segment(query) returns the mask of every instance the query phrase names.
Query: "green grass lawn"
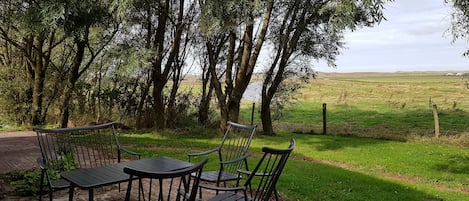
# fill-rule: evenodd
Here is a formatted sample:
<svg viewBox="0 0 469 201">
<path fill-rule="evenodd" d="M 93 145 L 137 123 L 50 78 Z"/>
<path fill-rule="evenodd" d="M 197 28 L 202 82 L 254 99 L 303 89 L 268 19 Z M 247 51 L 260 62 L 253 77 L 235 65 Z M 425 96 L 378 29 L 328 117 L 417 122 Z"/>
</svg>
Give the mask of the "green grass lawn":
<svg viewBox="0 0 469 201">
<path fill-rule="evenodd" d="M 296 139 L 297 145 L 277 186 L 282 196 L 287 200 L 409 200 L 469 200 L 469 150 L 458 146 L 429 144 L 412 142 L 401 142 L 366 138 L 282 133 L 274 137 L 257 136 L 253 141 L 251 148 L 252 156 L 249 161 L 252 168 L 260 154 L 261 147 L 266 145 L 274 147 L 283 148 L 288 146 L 288 139 L 292 137 Z M 216 146 L 220 140 L 220 136 L 203 135 L 199 137 L 176 133 L 168 133 L 160 134 L 148 133 L 127 135 L 122 141 L 127 145 L 144 154 L 145 157 L 158 156 L 170 156 L 181 159 L 187 160 L 187 153 L 203 150 Z M 218 166 L 214 162 L 216 158 L 212 155 L 206 169 L 214 169 Z"/>
<path fill-rule="evenodd" d="M 274 109 L 274 116 L 278 117 L 273 123 L 277 136 L 256 136 L 251 147 L 252 156 L 249 160 L 251 168 L 255 165 L 263 146 L 286 148 L 289 143 L 289 138 L 296 138 L 297 145 L 278 184 L 278 189 L 285 200 L 292 201 L 335 200 L 410 201 L 460 201 L 469 200 L 469 113 L 469 91 L 461 77 L 448 77 L 441 73 L 370 73 L 332 74 L 320 74 L 320 79 L 313 81 L 299 91 L 295 98 L 281 110 Z M 139 132 L 123 133 L 121 141 L 123 145 L 143 154 L 144 157 L 167 156 L 187 160 L 186 153 L 202 151 L 217 146 L 222 136 L 213 134 L 219 130 L 188 126 L 172 131 L 143 133 Z M 241 123 L 250 123 L 252 101 L 243 100 L 239 119 Z M 433 103 L 437 105 L 440 124 L 441 137 L 437 139 L 434 135 L 434 119 L 430 107 Z M 322 111 L 323 102 L 327 104 L 327 135 L 318 135 L 323 132 Z M 216 156 L 212 154 L 205 170 L 217 169 Z M 262 130 L 257 108 L 254 113 L 254 124 L 259 125 L 258 131 Z"/>
<path fill-rule="evenodd" d="M 469 91 L 461 77 L 448 77 L 441 73 L 382 73 L 320 74 L 320 79 L 312 81 L 296 95 L 296 100 L 286 105 L 283 110 L 274 110 L 274 128 L 278 135 L 272 137 L 256 136 L 251 147 L 250 166 L 255 164 L 262 146 L 287 147 L 289 138 L 294 137 L 298 144 L 277 186 L 282 196 L 288 201 L 305 200 L 360 200 L 404 200 L 428 201 L 439 200 L 454 201 L 469 200 L 469 153 L 467 135 L 469 128 Z M 199 128 L 192 129 L 186 128 L 175 132 L 134 134 L 125 139 L 125 143 L 144 153 L 146 157 L 167 155 L 187 160 L 187 153 L 200 151 L 215 147 L 221 138 Z M 244 100 L 242 104 L 240 119 L 242 123 L 250 123 L 252 101 Z M 432 104 L 437 104 L 440 123 L 441 138 L 434 138 L 434 121 L 431 109 Z M 327 135 L 317 135 L 322 133 L 322 103 L 327 103 Z M 216 157 L 212 155 L 206 169 L 217 169 Z M 258 108 L 254 113 L 254 124 L 260 125 L 258 130 L 262 130 Z"/>
</svg>

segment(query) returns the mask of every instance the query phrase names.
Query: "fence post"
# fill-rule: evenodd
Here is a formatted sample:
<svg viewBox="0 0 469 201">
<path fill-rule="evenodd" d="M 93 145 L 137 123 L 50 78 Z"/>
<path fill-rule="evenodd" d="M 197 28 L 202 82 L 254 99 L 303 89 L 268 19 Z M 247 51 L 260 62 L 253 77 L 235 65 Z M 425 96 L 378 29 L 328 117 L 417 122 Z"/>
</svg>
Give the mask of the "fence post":
<svg viewBox="0 0 469 201">
<path fill-rule="evenodd" d="M 254 114 L 255 106 L 255 102 L 253 102 L 251 116 L 251 125 L 254 125 L 253 121 L 254 123 Z"/>
<path fill-rule="evenodd" d="M 433 115 L 434 119 L 435 135 L 436 138 L 439 138 L 440 134 L 439 124 L 439 120 L 437 106 L 438 105 L 434 104 L 432 106 Z"/>
<path fill-rule="evenodd" d="M 323 103 L 322 107 L 323 111 L 322 109 L 323 113 L 323 134 L 326 135 L 327 133 L 327 104 L 325 103 Z"/>
</svg>

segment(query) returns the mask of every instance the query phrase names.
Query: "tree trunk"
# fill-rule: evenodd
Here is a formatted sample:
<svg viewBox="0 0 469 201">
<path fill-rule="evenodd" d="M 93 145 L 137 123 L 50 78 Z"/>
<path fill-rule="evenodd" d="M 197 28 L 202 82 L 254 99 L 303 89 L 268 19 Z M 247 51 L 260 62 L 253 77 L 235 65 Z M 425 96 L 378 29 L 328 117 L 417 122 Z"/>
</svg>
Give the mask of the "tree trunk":
<svg viewBox="0 0 469 201">
<path fill-rule="evenodd" d="M 34 72 L 34 84 L 33 88 L 32 105 L 32 112 L 31 117 L 32 125 L 40 125 L 45 123 L 41 121 L 42 117 L 43 102 L 45 77 L 46 73 L 44 68 L 38 64 L 40 66 L 36 66 Z"/>
<path fill-rule="evenodd" d="M 40 33 L 37 37 L 37 46 L 34 45 L 34 37 L 31 37 L 25 42 L 29 44 L 28 50 L 29 50 L 27 55 L 29 59 L 33 66 L 33 76 L 34 82 L 32 100 L 32 112 L 31 117 L 32 125 L 40 125 L 44 123 L 46 114 L 43 113 L 44 88 L 45 84 L 46 76 L 46 71 L 48 67 L 49 63 L 50 55 L 52 50 L 50 45 L 47 54 L 43 49 L 46 38 L 44 33 Z M 51 34 L 49 40 L 53 42 L 54 35 L 55 34 Z"/>
<path fill-rule="evenodd" d="M 147 99 L 151 84 L 150 80 L 150 76 L 144 84 L 141 94 L 141 97 L 138 104 L 137 109 L 137 118 L 136 125 L 138 129 L 140 129 L 144 127 L 143 121 L 144 122 L 143 116 L 144 118 L 143 109 L 145 104 L 147 100 Z"/>
<path fill-rule="evenodd" d="M 267 31 L 270 21 L 271 14 L 273 7 L 273 0 L 269 0 L 266 5 L 266 9 L 263 21 L 255 46 L 253 44 L 253 34 L 254 30 L 253 17 L 251 16 L 246 27 L 243 40 L 243 45 L 244 49 L 240 64 L 238 68 L 238 73 L 236 79 L 236 85 L 233 92 L 230 96 L 228 103 L 230 119 L 236 122 L 239 120 L 239 116 L 240 104 L 242 97 L 246 89 L 250 82 L 254 69 L 256 63 L 260 52 L 264 42 Z"/>
<path fill-rule="evenodd" d="M 157 130 L 163 130 L 165 127 L 166 118 L 164 101 L 163 94 L 163 90 L 164 84 L 162 87 L 158 87 L 158 80 L 154 81 L 154 85 L 156 85 L 153 89 L 154 109 L 155 126 Z"/>
<path fill-rule="evenodd" d="M 65 86 L 64 91 L 62 105 L 61 110 L 62 108 L 61 115 L 61 126 L 62 128 L 66 128 L 69 120 L 70 112 L 70 100 L 71 100 L 76 83 L 80 76 L 79 71 L 82 61 L 83 61 L 84 53 L 86 45 L 86 41 L 81 41 L 81 40 L 76 42 L 77 46 L 77 50 L 69 77 L 68 81 Z"/>
<path fill-rule="evenodd" d="M 266 74 L 263 84 L 262 91 L 261 119 L 263 126 L 264 134 L 269 135 L 274 135 L 271 117 L 271 110 L 270 106 L 273 98 L 284 78 L 284 74 L 285 70 L 288 65 L 288 62 L 296 46 L 301 35 L 306 29 L 305 17 L 306 13 L 310 8 L 305 8 L 306 5 L 302 5 L 297 0 L 293 9 L 288 10 L 285 18 L 282 22 L 281 28 L 279 32 L 281 38 L 282 38 L 276 48 L 276 54 L 270 67 Z M 297 21 L 299 25 L 297 26 L 288 26 L 289 18 L 291 22 Z M 298 11 L 299 8 L 304 8 L 301 12 Z"/>
<path fill-rule="evenodd" d="M 201 98 L 199 103 L 198 112 L 198 120 L 199 124 L 204 125 L 206 125 L 208 121 L 209 117 L 208 115 L 209 111 L 211 90 L 210 77 L 210 72 L 207 67 L 203 67 L 202 78 L 202 91 Z"/>
<path fill-rule="evenodd" d="M 262 98 L 261 111 L 261 120 L 263 129 L 263 133 L 266 135 L 275 135 L 273 128 L 271 116 L 271 109 L 270 107 L 271 99 L 267 99 L 267 98 L 263 96 Z"/>
<path fill-rule="evenodd" d="M 173 83 L 170 94 L 167 106 L 167 112 L 168 116 L 166 124 L 168 128 L 175 128 L 177 119 L 180 114 L 179 115 L 177 110 L 176 112 L 176 106 L 177 92 L 180 84 L 181 70 L 182 66 L 178 66 L 173 72 L 173 76 L 172 79 Z"/>
</svg>

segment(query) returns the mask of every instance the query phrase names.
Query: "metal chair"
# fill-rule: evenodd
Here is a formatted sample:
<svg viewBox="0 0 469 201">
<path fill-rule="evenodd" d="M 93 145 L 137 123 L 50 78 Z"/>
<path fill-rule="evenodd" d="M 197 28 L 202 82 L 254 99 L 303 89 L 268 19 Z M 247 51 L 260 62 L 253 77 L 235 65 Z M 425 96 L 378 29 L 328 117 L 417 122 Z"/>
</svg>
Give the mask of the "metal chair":
<svg viewBox="0 0 469 201">
<path fill-rule="evenodd" d="M 227 122 L 227 128 L 221 142 L 217 147 L 207 151 L 199 153 L 194 153 L 188 154 L 190 162 L 194 157 L 203 156 L 217 152 L 218 156 L 219 169 L 215 171 L 211 171 L 203 172 L 200 179 L 205 182 L 212 183 L 219 187 L 222 182 L 226 187 L 226 182 L 231 181 L 238 181 L 238 174 L 237 170 L 240 169 L 248 170 L 247 158 L 248 156 L 248 150 L 257 126 L 255 125 L 244 125 L 232 122 Z M 200 196 L 202 199 L 202 191 Z"/>
<path fill-rule="evenodd" d="M 208 201 L 269 201 L 274 193 L 274 195 L 276 200 L 278 200 L 278 195 L 276 189 L 276 184 L 295 145 L 295 140 L 291 138 L 289 147 L 286 149 L 277 149 L 266 147 L 262 149 L 264 153 L 257 165 L 252 172 L 240 170 L 239 175 L 246 174 L 248 176 L 243 186 L 227 188 L 217 187 L 208 187 L 204 186 L 204 188 L 211 188 L 212 190 L 225 191 L 224 193 L 217 195 L 207 200 Z M 256 184 L 257 188 L 250 188 Z"/>
<path fill-rule="evenodd" d="M 42 171 L 40 185 L 39 200 L 42 200 L 42 193 L 43 186 L 48 185 L 49 200 L 53 201 L 53 192 L 69 188 L 71 193 L 73 189 L 69 182 L 60 177 L 60 173 L 71 170 L 81 168 L 90 168 L 104 166 L 106 165 L 120 163 L 124 156 L 129 156 L 126 158 L 140 158 L 140 154 L 128 150 L 122 147 L 118 140 L 118 135 L 116 129 L 116 123 L 112 122 L 105 124 L 72 128 L 42 129 L 33 129 L 36 133 L 41 153 L 41 158 L 38 158 L 37 161 Z"/>
<path fill-rule="evenodd" d="M 156 195 L 158 201 L 168 201 L 172 200 L 189 201 L 195 201 L 196 199 L 198 188 L 200 180 L 200 176 L 204 166 L 209 159 L 205 159 L 191 167 L 179 170 L 167 172 L 151 172 L 141 171 L 125 167 L 124 172 L 130 175 L 125 200 L 127 201 L 131 200 L 131 196 L 132 182 L 137 176 L 140 180 L 139 185 L 138 200 L 145 197 L 143 191 L 147 189 L 148 197 L 148 201 L 151 200 L 152 195 Z M 151 179 L 146 184 L 142 183 L 141 180 L 146 178 Z M 153 184 L 153 180 L 158 180 L 158 185 Z M 155 187 L 156 193 L 152 193 L 152 187 Z M 146 189 L 143 185 L 147 185 Z"/>
</svg>

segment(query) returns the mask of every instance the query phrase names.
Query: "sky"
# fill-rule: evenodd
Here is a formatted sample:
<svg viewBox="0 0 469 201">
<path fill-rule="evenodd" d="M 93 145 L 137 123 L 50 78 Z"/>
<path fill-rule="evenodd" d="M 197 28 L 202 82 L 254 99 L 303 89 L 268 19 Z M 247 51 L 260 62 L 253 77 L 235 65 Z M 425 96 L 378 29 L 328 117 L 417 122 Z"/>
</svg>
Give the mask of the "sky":
<svg viewBox="0 0 469 201">
<path fill-rule="evenodd" d="M 314 64 L 317 71 L 322 72 L 387 72 L 410 71 L 460 71 L 469 72 L 469 58 L 462 56 L 463 52 L 469 48 L 469 44 L 467 40 L 460 40 L 453 43 L 452 38 L 447 32 L 451 22 L 451 7 L 444 4 L 444 0 L 397 0 L 387 3 L 384 11 L 387 21 L 383 21 L 377 26 L 370 28 L 362 28 L 345 34 L 345 49 L 342 50 L 336 61 L 337 67 L 333 68 L 329 67 L 325 64 L 321 63 Z"/>
</svg>

